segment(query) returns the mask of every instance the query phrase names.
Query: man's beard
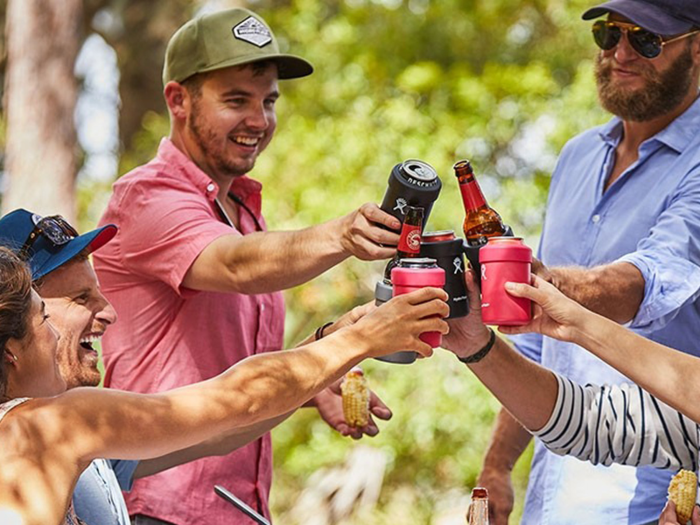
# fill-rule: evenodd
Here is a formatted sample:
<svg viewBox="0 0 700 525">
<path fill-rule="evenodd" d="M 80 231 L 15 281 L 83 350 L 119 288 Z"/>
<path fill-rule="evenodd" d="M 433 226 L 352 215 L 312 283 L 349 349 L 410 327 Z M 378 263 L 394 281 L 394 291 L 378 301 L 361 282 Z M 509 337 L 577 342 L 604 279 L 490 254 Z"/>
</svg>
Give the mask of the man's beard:
<svg viewBox="0 0 700 525">
<path fill-rule="evenodd" d="M 612 79 L 612 60 L 603 60 L 602 53 L 597 56 L 595 71 L 599 99 L 603 108 L 624 120 L 642 122 L 649 121 L 669 113 L 676 109 L 687 96 L 695 74 L 690 46 L 687 46 L 683 53 L 663 72 L 656 71 L 651 64 L 643 64 L 639 67 L 635 68 L 634 72 L 639 74 L 646 80 L 646 84 L 643 88 L 635 90 L 624 89 L 616 85 Z"/>
<path fill-rule="evenodd" d="M 234 177 L 242 176 L 250 172 L 253 168 L 255 164 L 255 158 L 249 161 L 241 161 L 237 163 L 226 159 L 223 151 L 216 149 L 213 145 L 221 142 L 220 138 L 216 136 L 209 126 L 200 118 L 200 114 L 197 102 L 194 101 L 190 120 L 188 123 L 188 127 L 195 142 L 200 149 L 209 164 L 213 165 L 218 173 Z"/>
<path fill-rule="evenodd" d="M 58 344 L 57 355 L 57 359 L 60 373 L 69 388 L 88 386 L 98 386 L 101 380 L 101 376 L 96 364 L 96 357 L 94 363 L 92 356 L 86 360 L 81 356 L 81 351 L 74 348 L 69 342 L 77 340 L 75 333 L 71 331 L 67 331 L 62 337 Z"/>
</svg>

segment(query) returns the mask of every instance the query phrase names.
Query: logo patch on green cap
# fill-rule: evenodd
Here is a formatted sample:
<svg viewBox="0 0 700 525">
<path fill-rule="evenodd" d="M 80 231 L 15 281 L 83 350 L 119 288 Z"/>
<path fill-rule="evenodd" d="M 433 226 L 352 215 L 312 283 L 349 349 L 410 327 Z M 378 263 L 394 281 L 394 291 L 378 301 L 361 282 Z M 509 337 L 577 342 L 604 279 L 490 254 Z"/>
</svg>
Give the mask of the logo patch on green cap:
<svg viewBox="0 0 700 525">
<path fill-rule="evenodd" d="M 254 17 L 250 16 L 232 28 L 233 35 L 238 39 L 255 45 L 259 47 L 263 47 L 272 41 L 272 36 L 268 28 Z"/>
</svg>

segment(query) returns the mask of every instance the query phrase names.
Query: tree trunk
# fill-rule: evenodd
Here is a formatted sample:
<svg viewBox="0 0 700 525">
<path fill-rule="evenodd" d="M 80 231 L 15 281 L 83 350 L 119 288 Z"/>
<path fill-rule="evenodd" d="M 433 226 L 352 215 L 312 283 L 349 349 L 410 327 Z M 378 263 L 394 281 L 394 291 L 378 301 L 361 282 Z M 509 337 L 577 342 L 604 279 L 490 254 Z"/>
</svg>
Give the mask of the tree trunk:
<svg viewBox="0 0 700 525">
<path fill-rule="evenodd" d="M 74 73 L 74 67 L 79 47 L 83 13 L 82 0 L 9 0 L 6 16 L 6 27 L 8 60 L 6 75 L 5 107 L 7 120 L 6 171 L 6 189 L 2 204 L 4 212 L 23 207 L 43 215 L 61 214 L 74 223 L 76 214 L 75 187 L 78 148 L 74 117 L 78 88 Z"/>
</svg>

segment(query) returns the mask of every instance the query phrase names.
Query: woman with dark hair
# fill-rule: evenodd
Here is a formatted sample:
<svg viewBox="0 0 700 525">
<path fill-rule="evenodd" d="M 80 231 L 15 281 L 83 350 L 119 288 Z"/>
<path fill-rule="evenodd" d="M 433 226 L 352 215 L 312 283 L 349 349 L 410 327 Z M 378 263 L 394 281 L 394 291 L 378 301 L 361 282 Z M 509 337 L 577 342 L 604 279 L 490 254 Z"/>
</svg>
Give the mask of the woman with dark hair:
<svg viewBox="0 0 700 525">
<path fill-rule="evenodd" d="M 31 278 L 25 266 L 8 250 L 0 248 L 0 343 L 2 347 L 0 370 L 0 522 L 4 525 L 76 524 L 70 507 L 72 491 L 79 474 L 94 458 L 107 457 L 141 459 L 161 456 L 286 413 L 300 406 L 362 360 L 402 350 L 413 350 L 427 357 L 433 350 L 418 338 L 425 331 L 448 332 L 444 318 L 448 313 L 447 296 L 442 290 L 427 288 L 395 298 L 359 319 L 349 314 L 356 321 L 317 341 L 292 350 L 253 356 L 238 363 L 222 374 L 207 381 L 159 394 L 139 394 L 90 388 L 78 388 L 68 391 L 55 362 L 57 335 L 44 311 L 43 302 L 31 288 Z"/>
</svg>

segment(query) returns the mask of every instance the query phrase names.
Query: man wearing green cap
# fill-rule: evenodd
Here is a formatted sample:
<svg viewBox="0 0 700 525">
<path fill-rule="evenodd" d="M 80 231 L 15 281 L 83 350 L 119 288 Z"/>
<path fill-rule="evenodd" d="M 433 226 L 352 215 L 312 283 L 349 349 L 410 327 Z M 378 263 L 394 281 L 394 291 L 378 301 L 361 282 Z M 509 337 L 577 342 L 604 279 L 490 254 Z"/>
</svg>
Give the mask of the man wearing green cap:
<svg viewBox="0 0 700 525">
<path fill-rule="evenodd" d="M 337 219 L 299 231 L 267 232 L 261 212 L 261 184 L 246 175 L 272 138 L 276 126 L 275 103 L 279 95 L 278 80 L 296 78 L 312 74 L 312 65 L 297 56 L 280 53 L 275 37 L 261 18 L 244 9 L 233 9 L 195 18 L 176 31 L 167 48 L 164 71 L 164 94 L 171 118 L 170 136 L 162 141 L 156 158 L 121 178 L 114 186 L 114 193 L 100 223 L 115 223 L 120 231 L 111 243 L 95 255 L 95 264 L 104 292 L 115 307 L 124 329 L 103 339 L 107 386 L 141 392 L 161 391 L 207 379 L 247 356 L 282 349 L 284 308 L 280 291 L 306 282 L 352 255 L 367 261 L 392 257 L 399 235 L 378 225 L 397 230 L 401 224 L 372 203 Z M 271 443 L 269 435 L 225 457 L 203 459 L 136 482 L 127 502 L 136 523 L 164 522 L 179 525 L 225 523 L 254 523 L 214 495 L 213 486 L 221 483 L 256 510 L 269 517 L 268 497 L 271 480 Z M 311 401 L 328 423 L 342 433 L 357 437 L 378 432 L 373 422 L 362 430 L 352 430 L 344 423 L 338 389 L 329 389 Z M 371 410 L 378 418 L 389 419 L 391 412 L 374 397 Z M 321 327 L 315 337 L 324 336 Z"/>
</svg>

